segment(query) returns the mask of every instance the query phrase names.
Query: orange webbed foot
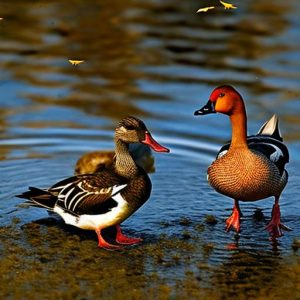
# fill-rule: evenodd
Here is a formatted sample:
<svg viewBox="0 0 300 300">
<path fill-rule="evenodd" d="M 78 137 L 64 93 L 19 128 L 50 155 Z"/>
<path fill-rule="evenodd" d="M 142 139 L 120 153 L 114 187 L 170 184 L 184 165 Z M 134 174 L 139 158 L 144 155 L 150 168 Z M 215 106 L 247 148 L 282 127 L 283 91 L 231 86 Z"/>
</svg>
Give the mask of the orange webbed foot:
<svg viewBox="0 0 300 300">
<path fill-rule="evenodd" d="M 278 203 L 275 203 L 273 206 L 272 212 L 272 216 L 271 220 L 265 229 L 267 230 L 272 238 L 277 238 L 283 236 L 282 230 L 291 231 L 292 229 L 282 224 L 280 218 L 280 208 Z"/>
<path fill-rule="evenodd" d="M 143 241 L 143 239 L 141 238 L 135 238 L 126 236 L 122 233 L 120 225 L 116 225 L 117 233 L 116 238 L 116 242 L 120 244 L 127 245 L 132 245 L 137 244 Z"/>
<path fill-rule="evenodd" d="M 240 230 L 240 219 L 241 215 L 239 207 L 235 202 L 231 216 L 226 220 L 226 231 L 229 231 L 231 228 L 232 226 L 239 234 Z"/>
<path fill-rule="evenodd" d="M 272 238 L 277 238 L 283 236 L 282 230 L 291 231 L 292 229 L 288 227 L 283 224 L 275 222 L 274 222 L 271 220 L 267 226 L 265 228 L 269 233 Z"/>
<path fill-rule="evenodd" d="M 98 247 L 108 250 L 118 250 L 124 248 L 120 245 L 111 244 L 104 240 L 104 239 L 101 234 L 101 230 L 96 230 L 96 232 L 98 239 Z"/>
</svg>

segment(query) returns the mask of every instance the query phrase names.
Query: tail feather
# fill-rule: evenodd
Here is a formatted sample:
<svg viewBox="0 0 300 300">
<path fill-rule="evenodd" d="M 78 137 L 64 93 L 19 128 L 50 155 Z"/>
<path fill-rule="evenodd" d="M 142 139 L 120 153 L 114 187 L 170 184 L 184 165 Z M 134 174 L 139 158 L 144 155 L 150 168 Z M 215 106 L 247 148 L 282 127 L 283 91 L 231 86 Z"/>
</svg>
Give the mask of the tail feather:
<svg viewBox="0 0 300 300">
<path fill-rule="evenodd" d="M 259 130 L 258 133 L 258 135 L 267 135 L 272 137 L 280 141 L 283 141 L 279 127 L 278 121 L 278 117 L 275 115 L 273 115 L 271 119 L 265 122 Z"/>
<path fill-rule="evenodd" d="M 57 200 L 57 197 L 50 192 L 48 191 L 33 187 L 29 187 L 29 190 L 21 194 L 16 196 L 16 197 L 28 199 L 29 200 L 25 202 L 33 206 L 41 207 L 45 208 L 49 210 L 53 210 L 54 207 Z"/>
</svg>

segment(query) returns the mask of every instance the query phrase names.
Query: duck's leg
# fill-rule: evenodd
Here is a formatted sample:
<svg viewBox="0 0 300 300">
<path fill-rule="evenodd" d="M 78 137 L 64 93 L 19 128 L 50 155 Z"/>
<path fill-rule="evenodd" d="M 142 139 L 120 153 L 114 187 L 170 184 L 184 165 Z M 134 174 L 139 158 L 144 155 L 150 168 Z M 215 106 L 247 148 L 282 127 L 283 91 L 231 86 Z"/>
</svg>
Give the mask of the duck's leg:
<svg viewBox="0 0 300 300">
<path fill-rule="evenodd" d="M 280 237 L 283 235 L 282 230 L 292 230 L 292 229 L 282 224 L 281 225 L 280 216 L 280 211 L 279 200 L 279 196 L 275 196 L 275 202 L 272 209 L 271 221 L 269 223 L 266 227 L 265 229 L 269 232 L 272 238 L 275 238 Z"/>
<path fill-rule="evenodd" d="M 94 231 L 96 232 L 98 239 L 98 247 L 103 248 L 109 250 L 113 250 L 120 249 L 123 247 L 119 245 L 115 245 L 111 244 L 104 240 L 104 239 L 101 234 L 101 229 L 98 229 Z"/>
<path fill-rule="evenodd" d="M 239 206 L 239 202 L 238 200 L 234 200 L 234 205 L 233 210 L 231 215 L 226 221 L 226 231 L 229 231 L 232 226 L 237 232 L 240 232 L 240 223 L 241 211 Z"/>
<path fill-rule="evenodd" d="M 140 243 L 143 240 L 140 238 L 134 238 L 126 236 L 122 233 L 120 225 L 116 225 L 117 234 L 116 237 L 116 242 L 120 244 L 132 245 Z"/>
</svg>

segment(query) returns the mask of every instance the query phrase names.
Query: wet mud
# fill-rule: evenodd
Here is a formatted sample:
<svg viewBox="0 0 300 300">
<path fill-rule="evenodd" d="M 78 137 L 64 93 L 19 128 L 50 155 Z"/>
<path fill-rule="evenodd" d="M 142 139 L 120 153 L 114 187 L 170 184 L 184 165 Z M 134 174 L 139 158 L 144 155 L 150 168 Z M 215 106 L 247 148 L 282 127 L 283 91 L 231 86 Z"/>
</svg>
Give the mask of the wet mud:
<svg viewBox="0 0 300 300">
<path fill-rule="evenodd" d="M 215 244 L 207 242 L 203 235 L 210 225 L 205 221 L 196 225 L 188 218 L 177 220 L 182 231 L 175 235 L 143 236 L 144 240 L 140 245 L 116 251 L 109 251 L 98 248 L 96 235 L 92 232 L 79 230 L 65 225 L 59 220 L 50 217 L 20 226 L 19 220 L 15 218 L 10 226 L 0 227 L 1 251 L 0 267 L 1 271 L 0 294 L 1 299 L 284 299 L 298 299 L 300 295 L 300 274 L 299 241 L 294 241 L 292 254 L 283 258 L 274 253 L 257 253 L 235 249 L 228 249 L 231 253 L 231 258 L 221 264 L 209 264 L 209 256 L 215 251 Z"/>
</svg>

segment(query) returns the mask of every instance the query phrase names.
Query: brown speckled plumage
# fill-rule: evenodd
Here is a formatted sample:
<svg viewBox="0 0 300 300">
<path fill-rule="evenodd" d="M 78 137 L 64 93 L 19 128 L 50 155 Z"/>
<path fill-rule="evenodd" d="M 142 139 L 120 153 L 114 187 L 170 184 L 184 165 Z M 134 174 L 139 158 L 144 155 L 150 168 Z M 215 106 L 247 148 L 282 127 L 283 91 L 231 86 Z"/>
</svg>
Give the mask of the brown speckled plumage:
<svg viewBox="0 0 300 300">
<path fill-rule="evenodd" d="M 287 178 L 284 172 L 284 176 L 281 176 L 277 167 L 268 159 L 263 154 L 247 149 L 234 149 L 228 151 L 224 156 L 214 161 L 208 169 L 208 180 L 210 184 L 216 191 L 229 197 L 243 201 L 254 201 L 272 196 L 279 196 L 281 193 L 287 182 Z"/>
</svg>

